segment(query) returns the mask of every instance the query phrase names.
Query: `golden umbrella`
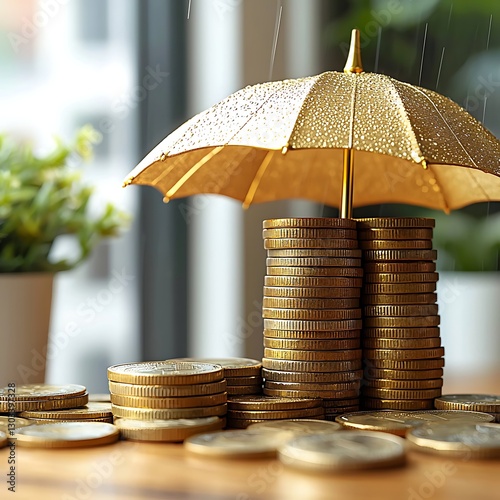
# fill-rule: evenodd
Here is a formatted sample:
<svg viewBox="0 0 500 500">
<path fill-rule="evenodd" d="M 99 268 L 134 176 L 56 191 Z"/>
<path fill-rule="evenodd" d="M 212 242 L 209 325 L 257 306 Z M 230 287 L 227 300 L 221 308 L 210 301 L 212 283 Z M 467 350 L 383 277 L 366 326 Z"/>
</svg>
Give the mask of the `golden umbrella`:
<svg viewBox="0 0 500 500">
<path fill-rule="evenodd" d="M 252 203 L 289 198 L 304 198 L 340 207 L 341 217 L 351 217 L 352 207 L 382 203 L 405 203 L 450 211 L 480 201 L 500 200 L 500 142 L 474 118 L 454 102 L 436 92 L 395 80 L 385 75 L 362 72 L 358 30 L 353 30 L 350 51 L 344 73 L 328 72 L 311 77 L 258 84 L 244 88 L 186 122 L 155 147 L 128 176 L 124 184 L 142 184 L 154 186 L 164 194 L 164 201 L 201 193 L 222 194 L 242 201 L 245 208 Z M 354 156 L 356 160 L 356 182 L 353 184 Z M 338 205 L 338 191 L 343 195 Z"/>
</svg>

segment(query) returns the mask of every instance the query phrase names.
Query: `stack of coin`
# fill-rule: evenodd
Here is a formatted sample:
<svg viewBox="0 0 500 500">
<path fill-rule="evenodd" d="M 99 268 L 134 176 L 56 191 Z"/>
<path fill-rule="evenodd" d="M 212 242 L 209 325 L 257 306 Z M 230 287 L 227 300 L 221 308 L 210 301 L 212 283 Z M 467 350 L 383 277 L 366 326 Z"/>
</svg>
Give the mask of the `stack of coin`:
<svg viewBox="0 0 500 500">
<path fill-rule="evenodd" d="M 20 413 L 20 417 L 27 419 L 33 423 L 40 424 L 62 422 L 94 422 L 113 423 L 113 414 L 111 410 L 111 403 L 88 402 L 84 407 L 71 409 L 41 410 L 30 410 Z"/>
<path fill-rule="evenodd" d="M 363 325 L 362 340 L 365 378 L 362 390 L 364 409 L 421 410 L 434 408 L 433 399 L 441 394 L 444 349 L 441 347 L 436 289 L 438 275 L 435 271 L 437 254 L 432 248 L 432 237 L 435 220 L 426 218 L 374 218 L 358 220 L 358 238 L 363 252 L 364 280 L 362 297 L 363 311 Z"/>
<path fill-rule="evenodd" d="M 293 398 L 278 398 L 262 396 L 240 396 L 238 397 L 231 397 L 228 401 L 227 426 L 234 428 L 245 428 L 252 424 L 276 420 L 289 419 L 323 419 L 325 416 L 321 399 Z"/>
<path fill-rule="evenodd" d="M 88 392 L 84 386 L 71 384 L 67 385 L 44 385 L 29 384 L 12 387 L 0 388 L 0 414 L 2 413 L 11 415 L 30 410 L 60 410 L 77 408 L 85 406 L 88 402 Z"/>
<path fill-rule="evenodd" d="M 202 432 L 223 428 L 225 422 L 223 418 L 207 421 L 206 417 L 223 417 L 227 410 L 227 401 L 226 384 L 221 366 L 216 364 L 167 360 L 168 361 L 147 362 L 117 365 L 108 368 L 109 390 L 110 388 L 113 415 L 117 418 L 144 421 L 162 421 L 152 425 L 164 430 L 155 433 L 149 426 L 143 426 L 144 440 L 170 440 L 169 436 L 175 435 L 177 441 L 182 432 L 191 430 L 190 436 L 194 428 L 199 426 Z M 135 439 L 140 439 L 140 427 L 134 423 L 120 422 L 120 427 L 131 432 L 121 432 L 126 437 L 131 436 Z M 188 425 L 175 425 L 163 422 L 164 420 L 195 419 Z"/>
<path fill-rule="evenodd" d="M 216 364 L 222 366 L 224 375 L 227 385 L 226 389 L 228 396 L 251 395 L 255 395 L 262 394 L 262 385 L 263 383 L 261 371 L 262 365 L 260 361 L 246 358 L 241 358 L 229 357 L 227 358 L 180 358 L 175 361 L 185 361 Z"/>
<path fill-rule="evenodd" d="M 328 419 L 344 411 L 358 410 L 361 373 L 360 331 L 361 323 L 360 295 L 362 283 L 361 252 L 358 247 L 356 222 L 348 219 L 322 218 L 266 219 L 263 224 L 264 245 L 268 252 L 263 304 L 264 332 L 264 344 L 263 373 L 265 380 L 264 395 L 293 398 L 323 398 Z"/>
</svg>

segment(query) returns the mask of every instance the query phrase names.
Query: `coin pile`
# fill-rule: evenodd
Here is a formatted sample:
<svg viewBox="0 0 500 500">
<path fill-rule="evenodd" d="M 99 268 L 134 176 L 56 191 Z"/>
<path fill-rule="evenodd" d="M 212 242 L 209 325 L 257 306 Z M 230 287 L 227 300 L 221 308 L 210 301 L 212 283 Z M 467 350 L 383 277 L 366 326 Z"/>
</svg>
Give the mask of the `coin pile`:
<svg viewBox="0 0 500 500">
<path fill-rule="evenodd" d="M 363 324 L 362 341 L 365 377 L 362 393 L 364 409 L 422 410 L 434 408 L 433 399 L 441 395 L 444 354 L 440 339 L 436 286 L 438 278 L 435 263 L 437 252 L 432 249 L 432 237 L 435 220 L 426 218 L 373 218 L 358 220 L 358 237 L 363 254 L 364 280 L 362 297 L 363 311 Z"/>
<path fill-rule="evenodd" d="M 268 252 L 263 304 L 264 340 L 263 375 L 265 379 L 264 395 L 292 398 L 323 398 L 326 418 L 333 419 L 338 413 L 358 410 L 360 381 L 362 377 L 360 341 L 361 318 L 360 297 L 362 283 L 361 252 L 358 247 L 356 224 L 354 220 L 330 218 L 266 219 L 263 224 L 264 246 Z"/>
<path fill-rule="evenodd" d="M 62 422 L 94 422 L 113 423 L 113 414 L 111 410 L 111 403 L 88 402 L 84 407 L 71 409 L 41 410 L 29 410 L 20 413 L 20 417 L 24 418 L 34 423 L 40 424 Z"/>
<path fill-rule="evenodd" d="M 500 423 L 500 395 L 476 394 L 452 394 L 450 395 L 444 395 L 435 399 L 435 408 L 441 410 L 461 410 L 465 412 L 481 412 L 490 414 L 496 422 Z"/>
<path fill-rule="evenodd" d="M 227 409 L 226 383 L 223 377 L 223 370 L 220 365 L 205 363 L 173 361 L 147 362 L 116 365 L 108 368 L 109 389 L 111 394 L 112 410 L 115 418 L 132 420 L 132 422 L 117 421 L 116 425 L 120 427 L 123 436 L 135 439 L 171 441 L 180 441 L 199 430 L 204 431 L 221 429 L 225 423 L 224 419 Z M 195 422 L 165 422 L 165 420 L 195 420 Z M 137 421 L 147 421 L 151 424 L 138 424 Z M 218 417 L 208 421 L 205 417 Z"/>
<path fill-rule="evenodd" d="M 263 383 L 261 371 L 262 365 L 260 361 L 246 358 L 227 357 L 229 358 L 178 358 L 173 361 L 185 361 L 216 364 L 222 366 L 225 380 L 227 384 L 226 389 L 228 396 L 253 395 L 262 394 L 262 385 Z"/>
<path fill-rule="evenodd" d="M 84 386 L 71 384 L 63 385 L 28 384 L 11 387 L 6 387 L 0 388 L 0 413 L 9 414 L 18 413 L 26 411 L 58 410 L 71 409 L 85 406 L 88 402 L 88 392 Z"/>
<path fill-rule="evenodd" d="M 262 396 L 241 396 L 239 397 L 231 397 L 228 401 L 227 426 L 233 428 L 246 428 L 253 424 L 276 420 L 291 419 L 323 419 L 325 415 L 321 399 L 293 398 L 277 398 Z"/>
</svg>

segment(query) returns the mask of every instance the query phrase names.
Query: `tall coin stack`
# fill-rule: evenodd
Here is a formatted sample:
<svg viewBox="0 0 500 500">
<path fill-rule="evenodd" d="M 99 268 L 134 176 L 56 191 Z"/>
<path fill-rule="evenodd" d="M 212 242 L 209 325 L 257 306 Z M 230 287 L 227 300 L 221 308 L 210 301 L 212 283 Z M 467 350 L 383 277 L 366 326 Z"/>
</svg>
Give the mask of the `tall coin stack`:
<svg viewBox="0 0 500 500">
<path fill-rule="evenodd" d="M 363 312 L 362 344 L 365 375 L 362 390 L 362 402 L 365 409 L 385 409 L 416 410 L 433 409 L 433 399 L 441 395 L 445 348 L 441 347 L 436 289 L 438 279 L 435 262 L 438 253 L 432 249 L 434 220 L 425 218 L 373 218 L 358 220 L 358 236 L 363 253 L 364 281 L 362 298 Z"/>
<path fill-rule="evenodd" d="M 266 219 L 263 224 L 264 246 L 268 252 L 263 304 L 264 332 L 264 356 L 263 361 L 264 395 L 291 398 L 322 398 L 327 419 L 334 419 L 339 413 L 359 410 L 359 392 L 362 366 L 360 345 L 361 311 L 359 301 L 362 283 L 361 252 L 358 247 L 356 224 L 353 220 L 328 218 Z"/>
</svg>

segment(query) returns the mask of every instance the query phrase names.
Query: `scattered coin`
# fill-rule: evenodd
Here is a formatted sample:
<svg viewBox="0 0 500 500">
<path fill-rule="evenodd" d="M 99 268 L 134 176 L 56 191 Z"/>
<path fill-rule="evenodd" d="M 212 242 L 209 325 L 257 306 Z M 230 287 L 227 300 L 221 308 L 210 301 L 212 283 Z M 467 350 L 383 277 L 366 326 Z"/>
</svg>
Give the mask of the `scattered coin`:
<svg viewBox="0 0 500 500">
<path fill-rule="evenodd" d="M 500 396 L 496 395 L 476 394 L 453 394 L 451 395 L 445 395 L 441 396 L 435 400 L 436 408 L 440 410 L 467 410 L 491 413 L 500 413 Z"/>
<path fill-rule="evenodd" d="M 404 440 L 396 436 L 374 432 L 363 431 L 349 433 L 345 432 L 338 432 L 327 434 L 300 436 L 293 439 L 280 447 L 278 453 L 279 459 L 286 465 L 305 469 L 323 471 L 341 471 L 383 467 L 390 467 L 404 464 L 405 458 L 405 449 Z"/>
<path fill-rule="evenodd" d="M 465 423 L 451 423 L 448 425 L 436 425 L 430 424 L 412 429 L 407 434 L 407 439 L 417 450 L 457 457 L 474 458 L 496 458 L 500 457 L 500 426 L 495 424 L 483 423 L 479 424 Z"/>
<path fill-rule="evenodd" d="M 231 430 L 223 432 L 200 434 L 190 437 L 184 441 L 184 446 L 188 451 L 201 454 L 213 456 L 226 457 L 232 456 L 237 457 L 257 457 L 274 456 L 279 446 L 293 437 L 293 433 L 285 431 L 279 432 L 271 432 L 257 429 L 249 430 Z"/>
<path fill-rule="evenodd" d="M 186 438 L 194 435 L 207 432 L 219 430 L 223 428 L 225 421 L 218 417 L 204 417 L 206 418 L 190 419 L 153 420 L 151 421 L 124 419 L 120 418 L 116 419 L 115 424 L 120 431 L 121 436 L 126 439 L 141 441 L 183 442 Z"/>
<path fill-rule="evenodd" d="M 25 447 L 40 448 L 64 448 L 79 447 L 103 445 L 113 443 L 117 441 L 119 437 L 119 431 L 114 425 L 106 423 L 90 422 L 63 422 L 29 426 L 17 429 L 15 436 L 17 445 Z"/>
</svg>

